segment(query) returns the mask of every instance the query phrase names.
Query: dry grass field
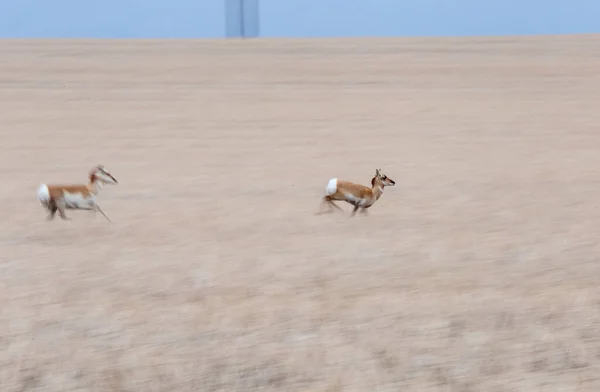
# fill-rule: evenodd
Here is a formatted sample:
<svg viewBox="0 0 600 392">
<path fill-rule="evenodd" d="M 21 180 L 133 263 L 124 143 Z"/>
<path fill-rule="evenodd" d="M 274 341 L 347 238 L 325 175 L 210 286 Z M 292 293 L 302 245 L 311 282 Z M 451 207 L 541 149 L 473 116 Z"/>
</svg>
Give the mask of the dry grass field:
<svg viewBox="0 0 600 392">
<path fill-rule="evenodd" d="M 33 391 L 296 391 L 303 392 L 428 391 L 461 392 L 600 391 L 600 236 L 600 36 L 573 36 L 437 39 L 209 40 L 153 41 L 0 40 L 0 296 L 0 391 Z M 121 183 L 105 188 L 98 201 L 115 224 L 89 212 L 67 212 L 73 221 L 48 220 L 35 195 L 41 182 L 83 183 L 91 166 L 103 163 Z M 327 182 L 331 176 L 367 184 L 378 167 L 396 181 L 365 216 L 337 213 L 316 215 Z"/>
</svg>

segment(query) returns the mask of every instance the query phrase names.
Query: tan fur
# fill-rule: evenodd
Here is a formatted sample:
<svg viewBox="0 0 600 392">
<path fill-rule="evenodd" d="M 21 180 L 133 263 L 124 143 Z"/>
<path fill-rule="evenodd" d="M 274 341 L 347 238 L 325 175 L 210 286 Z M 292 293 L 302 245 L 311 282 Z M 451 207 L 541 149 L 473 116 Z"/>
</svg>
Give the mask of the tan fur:
<svg viewBox="0 0 600 392">
<path fill-rule="evenodd" d="M 330 196 L 331 200 L 347 201 L 345 194 L 349 193 L 360 199 L 364 199 L 375 202 L 381 196 L 381 192 L 360 184 L 353 183 L 348 181 L 342 181 L 338 180 L 337 185 L 337 189 L 336 193 Z"/>
<path fill-rule="evenodd" d="M 79 185 L 47 185 L 52 200 L 56 200 L 62 198 L 65 192 L 72 193 L 70 194 L 78 193 L 85 197 L 86 197 L 92 194 L 92 189 L 93 185 L 89 184 L 84 185 L 83 184 Z"/>
<path fill-rule="evenodd" d="M 390 178 L 385 175 L 378 169 L 371 182 L 372 186 L 368 187 L 364 185 L 354 183 L 349 181 L 337 180 L 337 184 L 335 193 L 324 196 L 322 200 L 322 204 L 328 204 L 330 207 L 329 212 L 332 206 L 340 210 L 342 209 L 333 202 L 335 201 L 344 201 L 354 206 L 351 216 L 354 216 L 356 212 L 360 209 L 362 213 L 366 214 L 368 209 L 381 197 L 385 186 L 394 186 L 395 182 Z"/>
<path fill-rule="evenodd" d="M 68 185 L 50 184 L 46 184 L 48 191 L 48 199 L 40 200 L 42 204 L 50 213 L 47 219 L 52 220 L 57 210 L 63 220 L 70 220 L 66 217 L 65 210 L 72 209 L 98 211 L 108 220 L 110 220 L 96 202 L 96 197 L 100 192 L 102 183 L 119 183 L 111 174 L 107 172 L 101 164 L 92 169 L 89 175 L 89 183 L 85 184 L 72 184 Z"/>
</svg>

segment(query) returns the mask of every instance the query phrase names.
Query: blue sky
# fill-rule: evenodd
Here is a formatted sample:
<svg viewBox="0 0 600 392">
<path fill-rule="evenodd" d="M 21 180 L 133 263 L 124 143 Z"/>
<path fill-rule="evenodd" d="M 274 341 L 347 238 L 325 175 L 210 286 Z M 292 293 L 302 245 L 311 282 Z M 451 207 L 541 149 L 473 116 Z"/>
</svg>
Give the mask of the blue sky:
<svg viewBox="0 0 600 392">
<path fill-rule="evenodd" d="M 600 0 L 260 0 L 261 36 L 314 37 L 339 36 L 429 36 L 551 34 L 600 32 Z M 211 38 L 224 36 L 224 0 L 101 0 L 0 0 L 0 37 L 79 37 L 112 38 Z"/>
</svg>

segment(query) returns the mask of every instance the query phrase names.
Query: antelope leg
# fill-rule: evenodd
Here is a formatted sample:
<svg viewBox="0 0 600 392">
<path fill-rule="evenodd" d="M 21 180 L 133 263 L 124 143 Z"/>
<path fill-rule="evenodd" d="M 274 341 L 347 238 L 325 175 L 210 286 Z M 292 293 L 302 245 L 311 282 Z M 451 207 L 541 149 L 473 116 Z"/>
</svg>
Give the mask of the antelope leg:
<svg viewBox="0 0 600 392">
<path fill-rule="evenodd" d="M 95 211 L 99 211 L 110 223 L 113 223 L 110 219 L 103 211 L 98 204 L 95 204 L 95 208 L 94 209 Z"/>
</svg>

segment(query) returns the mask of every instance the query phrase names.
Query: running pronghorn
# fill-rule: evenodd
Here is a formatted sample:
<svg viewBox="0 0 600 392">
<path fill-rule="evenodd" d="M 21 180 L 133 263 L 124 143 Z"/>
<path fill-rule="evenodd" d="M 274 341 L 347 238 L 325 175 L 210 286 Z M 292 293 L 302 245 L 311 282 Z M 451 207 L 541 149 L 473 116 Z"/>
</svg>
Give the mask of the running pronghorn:
<svg viewBox="0 0 600 392">
<path fill-rule="evenodd" d="M 373 205 L 382 195 L 385 186 L 394 186 L 395 182 L 384 174 L 382 174 L 380 169 L 376 169 L 376 173 L 371 182 L 371 187 L 353 183 L 348 181 L 341 181 L 336 178 L 330 179 L 326 188 L 325 195 L 322 200 L 322 204 L 328 204 L 330 213 L 332 210 L 332 206 L 340 210 L 343 210 L 333 202 L 336 201 L 344 201 L 354 206 L 351 216 L 354 216 L 360 207 L 362 213 L 367 213 L 367 209 Z"/>
<path fill-rule="evenodd" d="M 89 172 L 89 184 L 63 185 L 52 185 L 42 184 L 38 189 L 38 198 L 42 204 L 49 212 L 48 220 L 52 220 L 57 210 L 63 220 L 70 220 L 65 213 L 66 209 L 81 210 L 99 211 L 108 221 L 112 223 L 96 202 L 96 198 L 104 184 L 118 184 L 117 180 L 101 165 L 98 165 Z"/>
</svg>

